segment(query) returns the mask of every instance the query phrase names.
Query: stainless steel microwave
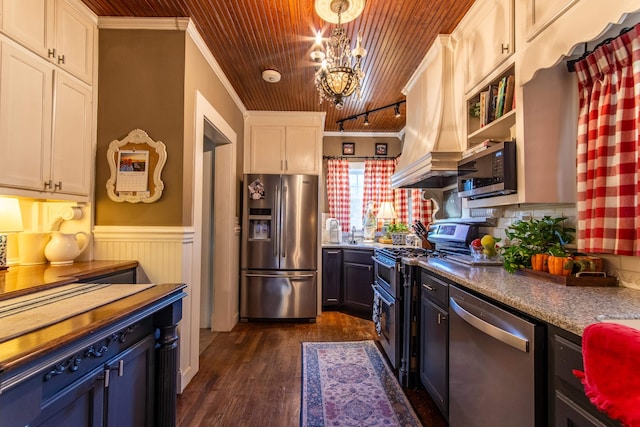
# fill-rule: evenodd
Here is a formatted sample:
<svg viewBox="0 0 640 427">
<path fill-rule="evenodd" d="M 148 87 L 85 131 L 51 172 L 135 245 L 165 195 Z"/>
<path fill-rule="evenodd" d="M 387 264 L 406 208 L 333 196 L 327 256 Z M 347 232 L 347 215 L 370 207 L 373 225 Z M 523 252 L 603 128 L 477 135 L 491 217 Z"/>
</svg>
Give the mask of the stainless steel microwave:
<svg viewBox="0 0 640 427">
<path fill-rule="evenodd" d="M 465 197 L 471 199 L 477 199 L 512 194 L 517 192 L 516 156 L 516 144 L 514 140 L 496 143 L 488 148 L 458 162 L 458 191 L 459 197 Z"/>
</svg>

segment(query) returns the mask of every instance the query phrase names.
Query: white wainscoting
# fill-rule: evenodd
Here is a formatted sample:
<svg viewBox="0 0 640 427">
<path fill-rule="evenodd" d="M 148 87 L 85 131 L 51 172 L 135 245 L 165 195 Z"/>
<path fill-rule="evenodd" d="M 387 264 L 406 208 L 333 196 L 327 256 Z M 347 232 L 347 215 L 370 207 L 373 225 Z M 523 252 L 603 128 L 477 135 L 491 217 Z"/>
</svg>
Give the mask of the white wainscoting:
<svg viewBox="0 0 640 427">
<path fill-rule="evenodd" d="M 198 316 L 192 317 L 198 311 L 191 308 L 199 305 L 199 289 L 194 289 L 192 277 L 192 266 L 194 231 L 193 227 L 142 227 L 120 226 L 95 226 L 93 231 L 94 245 L 94 260 L 137 260 L 139 264 L 137 282 L 142 283 L 185 283 L 187 296 L 183 301 L 183 318 L 179 325 L 180 349 L 178 381 L 180 391 L 198 371 L 198 347 L 191 345 L 193 339 L 197 344 L 199 336 L 191 337 L 192 322 L 199 322 Z"/>
</svg>

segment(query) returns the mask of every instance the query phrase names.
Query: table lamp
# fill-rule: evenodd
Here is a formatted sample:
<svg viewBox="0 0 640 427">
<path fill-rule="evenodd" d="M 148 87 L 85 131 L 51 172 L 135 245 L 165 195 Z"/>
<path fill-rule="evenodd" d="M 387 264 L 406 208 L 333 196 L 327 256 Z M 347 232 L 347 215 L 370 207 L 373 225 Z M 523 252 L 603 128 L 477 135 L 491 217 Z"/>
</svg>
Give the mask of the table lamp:
<svg viewBox="0 0 640 427">
<path fill-rule="evenodd" d="M 383 230 L 382 228 L 383 235 L 387 238 L 391 238 L 388 231 L 388 227 L 391 220 L 396 220 L 397 216 L 394 208 L 392 202 L 382 202 L 381 205 L 379 212 L 378 210 L 377 218 L 383 220 Z"/>
<path fill-rule="evenodd" d="M 0 270 L 4 270 L 13 265 L 17 265 L 19 262 L 18 245 L 16 233 L 23 231 L 23 225 L 18 198 L 0 197 Z"/>
</svg>

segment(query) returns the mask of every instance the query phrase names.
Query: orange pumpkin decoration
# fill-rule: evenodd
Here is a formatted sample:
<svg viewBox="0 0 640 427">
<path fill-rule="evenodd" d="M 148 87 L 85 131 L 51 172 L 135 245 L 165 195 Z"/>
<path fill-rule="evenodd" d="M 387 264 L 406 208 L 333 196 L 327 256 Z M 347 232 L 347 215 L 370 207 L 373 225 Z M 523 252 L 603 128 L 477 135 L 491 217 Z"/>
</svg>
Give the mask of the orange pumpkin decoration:
<svg viewBox="0 0 640 427">
<path fill-rule="evenodd" d="M 546 254 L 541 253 L 537 254 L 534 254 L 531 259 L 531 262 L 533 270 L 540 271 L 548 271 L 548 262 L 549 254 Z"/>
<path fill-rule="evenodd" d="M 548 269 L 549 273 L 556 275 L 567 276 L 571 274 L 573 267 L 573 259 L 569 257 L 548 256 Z"/>
</svg>

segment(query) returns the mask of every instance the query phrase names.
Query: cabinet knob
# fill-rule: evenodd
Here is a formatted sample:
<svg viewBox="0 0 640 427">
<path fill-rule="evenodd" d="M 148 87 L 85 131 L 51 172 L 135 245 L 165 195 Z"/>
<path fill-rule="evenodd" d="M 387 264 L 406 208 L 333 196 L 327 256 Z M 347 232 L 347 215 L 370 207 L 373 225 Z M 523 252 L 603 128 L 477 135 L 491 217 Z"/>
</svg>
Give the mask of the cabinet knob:
<svg viewBox="0 0 640 427">
<path fill-rule="evenodd" d="M 509 46 L 508 42 L 507 44 L 502 43 L 504 44 L 501 44 L 501 53 L 503 54 L 505 53 L 509 53 Z"/>
<path fill-rule="evenodd" d="M 57 60 L 58 64 L 65 64 L 65 55 L 59 55 Z"/>
<path fill-rule="evenodd" d="M 54 190 L 57 191 L 61 191 L 62 189 L 62 182 L 60 181 L 58 182 L 54 185 Z"/>
<path fill-rule="evenodd" d="M 48 49 L 48 57 L 51 58 L 55 58 L 56 54 L 55 56 L 55 48 L 53 49 Z"/>
<path fill-rule="evenodd" d="M 53 182 L 51 181 L 53 180 L 49 180 L 44 182 L 44 187 L 45 191 L 47 189 L 52 189 Z"/>
</svg>

